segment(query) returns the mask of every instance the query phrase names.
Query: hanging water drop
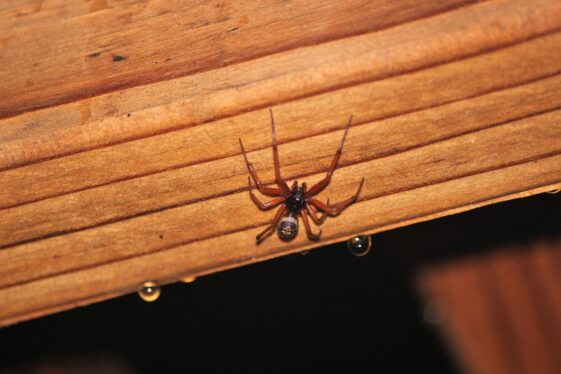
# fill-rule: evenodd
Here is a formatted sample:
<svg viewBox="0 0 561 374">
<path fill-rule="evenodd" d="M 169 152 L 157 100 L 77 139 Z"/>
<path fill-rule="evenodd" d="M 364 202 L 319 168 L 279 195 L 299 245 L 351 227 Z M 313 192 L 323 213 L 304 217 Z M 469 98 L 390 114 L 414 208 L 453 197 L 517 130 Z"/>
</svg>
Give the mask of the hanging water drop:
<svg viewBox="0 0 561 374">
<path fill-rule="evenodd" d="M 196 277 L 185 277 L 181 279 L 181 282 L 186 283 L 191 283 L 195 281 L 196 279 Z"/>
<path fill-rule="evenodd" d="M 152 302 L 158 299 L 161 293 L 161 289 L 156 283 L 152 282 L 144 282 L 139 289 L 138 293 L 141 299 L 147 302 Z"/>
<path fill-rule="evenodd" d="M 361 257 L 366 255 L 370 252 L 371 248 L 371 237 L 368 235 L 359 235 L 352 238 L 347 241 L 347 245 L 349 250 L 353 255 L 357 257 Z"/>
</svg>

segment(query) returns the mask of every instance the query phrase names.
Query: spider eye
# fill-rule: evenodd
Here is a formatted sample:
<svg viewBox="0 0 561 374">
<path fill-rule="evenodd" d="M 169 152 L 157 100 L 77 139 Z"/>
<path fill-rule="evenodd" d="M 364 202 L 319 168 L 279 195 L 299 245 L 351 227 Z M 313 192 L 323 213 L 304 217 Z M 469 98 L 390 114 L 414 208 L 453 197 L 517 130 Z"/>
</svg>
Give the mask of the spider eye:
<svg viewBox="0 0 561 374">
<path fill-rule="evenodd" d="M 291 240 L 295 238 L 298 232 L 298 221 L 295 217 L 289 216 L 285 216 L 287 217 L 282 218 L 279 223 L 277 227 L 277 231 L 279 236 L 282 240 L 287 241 Z"/>
</svg>

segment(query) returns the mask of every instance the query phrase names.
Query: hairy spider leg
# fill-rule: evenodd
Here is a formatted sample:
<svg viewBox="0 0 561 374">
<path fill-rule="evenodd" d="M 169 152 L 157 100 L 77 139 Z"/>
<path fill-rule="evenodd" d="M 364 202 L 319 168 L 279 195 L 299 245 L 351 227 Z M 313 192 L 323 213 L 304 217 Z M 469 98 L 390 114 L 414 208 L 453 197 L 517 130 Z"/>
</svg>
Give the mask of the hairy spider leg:
<svg viewBox="0 0 561 374">
<path fill-rule="evenodd" d="M 281 188 L 269 187 L 263 185 L 258 176 L 254 168 L 252 163 L 248 159 L 242 142 L 240 138 L 239 141 L 244 159 L 247 167 L 250 174 L 253 178 L 259 191 L 264 194 L 270 196 L 280 196 L 283 194 L 283 190 Z"/>
<path fill-rule="evenodd" d="M 310 240 L 317 241 L 321 238 L 322 230 L 319 231 L 318 234 L 314 234 L 311 229 L 308 219 L 308 215 L 307 211 L 304 207 L 300 212 L 301 217 L 304 224 L 307 235 Z"/>
<path fill-rule="evenodd" d="M 279 197 L 275 198 L 270 201 L 263 203 L 261 202 L 253 192 L 253 186 L 251 182 L 251 177 L 248 176 L 249 193 L 250 195 L 251 200 L 262 210 L 267 210 L 272 208 L 283 202 L 285 200 L 283 197 Z"/>
<path fill-rule="evenodd" d="M 273 154 L 274 161 L 275 175 L 277 185 L 281 187 L 284 192 L 290 192 L 289 188 L 286 182 L 282 179 L 280 171 L 280 165 L 278 151 L 276 136 L 276 125 L 274 119 L 272 108 L 269 108 L 272 130 Z"/>
<path fill-rule="evenodd" d="M 257 245 L 259 243 L 273 232 L 274 232 L 279 221 L 281 217 L 285 214 L 286 210 L 286 206 L 282 205 L 277 211 L 273 220 L 272 223 L 256 236 Z"/>
<path fill-rule="evenodd" d="M 351 204 L 357 201 L 359 195 L 362 188 L 364 182 L 364 178 L 362 178 L 357 190 L 355 194 L 351 197 L 341 202 L 332 205 L 326 204 L 314 198 L 310 198 L 309 202 L 317 208 L 323 211 L 332 216 L 338 215 L 347 207 Z"/>
<path fill-rule="evenodd" d="M 353 116 L 351 115 L 349 119 L 348 123 L 345 129 L 343 136 L 336 153 L 329 168 L 325 177 L 313 186 L 310 189 L 308 193 L 311 196 L 317 195 L 320 192 L 328 185 L 333 174 L 337 166 L 342 153 L 344 143 L 349 129 L 352 122 Z"/>
</svg>

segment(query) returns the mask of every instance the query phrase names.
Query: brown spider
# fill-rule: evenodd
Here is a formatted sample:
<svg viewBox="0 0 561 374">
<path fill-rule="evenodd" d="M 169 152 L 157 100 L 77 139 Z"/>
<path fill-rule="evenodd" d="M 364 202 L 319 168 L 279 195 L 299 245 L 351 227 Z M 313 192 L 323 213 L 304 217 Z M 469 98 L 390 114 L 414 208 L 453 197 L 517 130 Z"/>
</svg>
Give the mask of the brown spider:
<svg viewBox="0 0 561 374">
<path fill-rule="evenodd" d="M 253 192 L 253 188 L 250 176 L 248 179 L 250 199 L 262 210 L 267 210 L 282 203 L 270 225 L 255 237 L 258 244 L 272 233 L 276 228 L 279 236 L 282 240 L 287 241 L 294 239 L 298 231 L 298 214 L 302 217 L 308 238 L 315 241 L 320 239 L 322 229 L 315 235 L 311 229 L 308 219 L 308 215 L 318 227 L 322 224 L 327 215 L 335 216 L 342 212 L 345 208 L 356 201 L 363 185 L 364 179 L 363 177 L 354 196 L 336 204 L 330 205 L 328 199 L 326 204 L 313 197 L 323 190 L 329 183 L 341 155 L 346 136 L 352 121 L 352 116 L 350 117 L 339 146 L 325 177 L 308 190 L 305 182 L 300 188 L 296 180 L 290 189 L 280 173 L 278 152 L 276 138 L 276 127 L 271 108 L 270 113 L 272 129 L 273 155 L 277 187 L 267 187 L 262 184 L 252 164 L 248 159 L 241 139 L 239 139 L 241 148 L 249 173 L 254 180 L 259 191 L 263 194 L 276 197 L 268 202 L 262 203 Z M 324 212 L 318 217 L 318 210 Z"/>
</svg>

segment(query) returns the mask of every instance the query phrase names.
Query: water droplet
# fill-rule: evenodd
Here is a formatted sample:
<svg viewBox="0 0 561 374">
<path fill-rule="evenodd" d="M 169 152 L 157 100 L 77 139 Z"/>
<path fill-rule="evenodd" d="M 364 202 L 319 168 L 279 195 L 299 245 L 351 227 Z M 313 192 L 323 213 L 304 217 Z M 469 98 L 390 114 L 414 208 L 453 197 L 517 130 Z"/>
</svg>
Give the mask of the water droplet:
<svg viewBox="0 0 561 374">
<path fill-rule="evenodd" d="M 551 191 L 547 191 L 547 193 L 551 194 L 555 194 L 560 192 L 561 191 L 561 187 L 560 189 L 553 190 Z"/>
<path fill-rule="evenodd" d="M 443 322 L 447 318 L 449 311 L 449 306 L 447 300 L 441 297 L 437 297 L 430 300 L 425 304 L 423 314 L 423 318 L 425 322 L 432 324 L 439 324 Z"/>
<path fill-rule="evenodd" d="M 152 282 L 146 282 L 141 285 L 141 286 L 138 292 L 138 293 L 142 300 L 143 300 L 147 302 L 152 302 L 158 299 L 161 293 L 161 289 L 156 283 Z"/>
<path fill-rule="evenodd" d="M 184 283 L 191 283 L 195 281 L 196 279 L 196 277 L 185 277 L 180 280 Z"/>
<path fill-rule="evenodd" d="M 360 235 L 352 238 L 347 241 L 347 245 L 349 250 L 354 256 L 361 257 L 366 255 L 370 252 L 371 248 L 371 237 L 368 235 Z"/>
<path fill-rule="evenodd" d="M 310 250 L 305 250 L 299 253 L 303 256 L 304 256 L 308 255 L 310 252 Z"/>
</svg>

